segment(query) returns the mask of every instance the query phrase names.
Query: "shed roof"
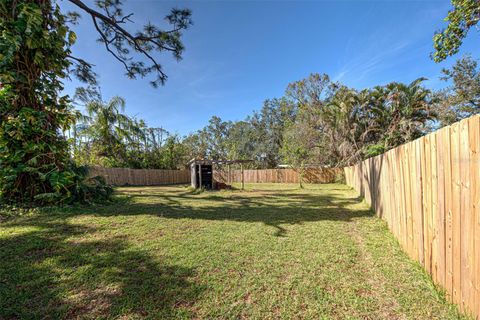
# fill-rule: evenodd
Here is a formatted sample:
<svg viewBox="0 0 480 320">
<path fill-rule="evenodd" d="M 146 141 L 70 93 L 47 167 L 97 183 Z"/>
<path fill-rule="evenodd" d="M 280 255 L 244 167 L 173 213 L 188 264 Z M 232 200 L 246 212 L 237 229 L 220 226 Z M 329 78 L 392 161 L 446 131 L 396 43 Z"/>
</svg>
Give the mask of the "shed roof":
<svg viewBox="0 0 480 320">
<path fill-rule="evenodd" d="M 188 165 L 195 164 L 193 163 L 198 164 L 207 165 L 218 164 L 222 165 L 225 164 L 229 164 L 246 163 L 253 162 L 253 160 L 236 159 L 230 160 L 223 160 L 203 159 L 199 159 L 193 158 L 195 159 L 191 159 L 188 163 Z"/>
</svg>

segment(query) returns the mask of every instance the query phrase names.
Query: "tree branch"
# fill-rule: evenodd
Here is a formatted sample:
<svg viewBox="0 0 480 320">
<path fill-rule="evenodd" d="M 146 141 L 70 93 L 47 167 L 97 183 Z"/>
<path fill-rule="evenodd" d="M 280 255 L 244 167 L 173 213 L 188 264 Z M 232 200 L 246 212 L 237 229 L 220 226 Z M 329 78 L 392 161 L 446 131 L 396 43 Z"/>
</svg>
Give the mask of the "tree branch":
<svg viewBox="0 0 480 320">
<path fill-rule="evenodd" d="M 182 35 L 178 32 L 191 26 L 190 11 L 173 9 L 171 14 L 165 18 L 173 25 L 173 29 L 168 31 L 163 31 L 150 24 L 146 25 L 144 31 L 134 35 L 120 25 L 128 22 L 133 22 L 129 19 L 133 14 L 124 15 L 123 17 L 118 3 L 112 4 L 105 3 L 97 5 L 104 9 L 105 13 L 100 12 L 91 8 L 81 0 L 67 0 L 91 16 L 94 25 L 100 36 L 99 41 L 104 43 L 107 51 L 117 60 L 122 63 L 127 72 L 128 76 L 133 78 L 137 75 L 143 77 L 147 74 L 153 72 L 158 73 L 158 78 L 151 83 L 156 86 L 158 81 L 163 84 L 168 77 L 163 71 L 161 66 L 151 54 L 153 50 L 172 52 L 176 59 L 181 59 L 180 55 L 183 50 L 183 46 L 178 38 Z M 128 56 L 130 52 L 127 47 L 132 48 L 138 53 L 144 56 L 151 64 L 146 66 L 142 61 L 135 61 L 128 63 L 133 58 Z M 111 14 L 109 6 L 115 9 Z"/>
<path fill-rule="evenodd" d="M 91 67 L 95 66 L 95 65 L 88 62 L 80 58 L 69 55 L 67 55 L 67 58 L 74 60 L 81 64 Z"/>
</svg>

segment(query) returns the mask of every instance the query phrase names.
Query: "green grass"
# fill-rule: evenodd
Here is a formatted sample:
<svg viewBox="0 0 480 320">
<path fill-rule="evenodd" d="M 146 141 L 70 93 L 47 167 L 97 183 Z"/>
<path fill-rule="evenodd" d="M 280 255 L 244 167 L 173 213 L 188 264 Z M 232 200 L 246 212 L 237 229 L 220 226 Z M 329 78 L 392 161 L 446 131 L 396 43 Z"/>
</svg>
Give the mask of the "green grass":
<svg viewBox="0 0 480 320">
<path fill-rule="evenodd" d="M 419 265 L 407 258 L 382 221 L 374 217 L 352 190 L 342 185 L 308 185 L 304 190 L 292 185 L 247 185 L 247 191 L 229 191 L 194 193 L 185 187 L 142 187 L 121 188 L 117 191 L 129 200 L 106 206 L 44 211 L 16 218 L 10 218 L 0 223 L 0 319 L 21 318 L 83 318 L 87 319 L 110 318 L 133 319 L 205 318 L 240 319 L 461 319 L 454 306 L 446 302 L 442 293 L 437 290 Z"/>
</svg>

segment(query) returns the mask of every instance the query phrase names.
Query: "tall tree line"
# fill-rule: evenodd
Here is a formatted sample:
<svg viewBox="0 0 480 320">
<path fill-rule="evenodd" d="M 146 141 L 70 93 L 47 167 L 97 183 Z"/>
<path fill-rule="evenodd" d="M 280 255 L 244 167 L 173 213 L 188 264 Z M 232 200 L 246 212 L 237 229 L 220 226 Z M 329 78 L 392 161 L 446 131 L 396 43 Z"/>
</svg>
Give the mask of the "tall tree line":
<svg viewBox="0 0 480 320">
<path fill-rule="evenodd" d="M 477 62 L 470 56 L 464 56 L 449 69 L 443 70 L 441 79 L 447 84 L 444 89 L 433 91 L 424 86 L 425 78 L 419 78 L 409 83 L 393 82 L 385 85 L 361 90 L 353 89 L 332 80 L 326 74 L 311 74 L 306 78 L 288 84 L 283 97 L 266 100 L 261 108 L 241 121 L 225 121 L 214 115 L 205 127 L 184 137 L 172 134 L 160 128 L 150 128 L 141 120 L 124 115 L 125 101 L 117 96 L 106 103 L 97 99 L 86 101 L 86 114 L 80 117 L 74 129 L 69 131 L 72 152 L 77 163 L 115 167 L 168 169 L 183 168 L 191 158 L 230 159 L 250 159 L 255 161 L 250 166 L 257 168 L 273 168 L 283 164 L 299 168 L 309 166 L 341 167 L 374 156 L 419 137 L 433 130 L 480 112 L 480 73 Z"/>
<path fill-rule="evenodd" d="M 237 122 L 224 121 L 214 116 L 206 127 L 187 137 L 184 141 L 192 156 L 212 158 L 227 158 L 254 159 L 256 167 L 272 168 L 282 164 L 296 166 L 304 165 L 327 166 L 343 166 L 380 153 L 419 137 L 428 132 L 437 117 L 431 91 L 422 86 L 423 77 L 407 84 L 393 82 L 389 84 L 359 91 L 333 81 L 325 74 L 313 74 L 306 78 L 292 83 L 287 87 L 284 97 L 266 101 L 261 109 L 243 121 Z"/>
<path fill-rule="evenodd" d="M 125 114 L 125 100 L 117 96 L 105 102 L 100 99 L 86 101 L 85 107 L 86 113 L 78 115 L 75 125 L 65 133 L 69 141 L 73 158 L 77 164 L 95 166 L 161 169 L 175 169 L 185 162 L 185 157 L 184 145 L 178 135 L 172 134 L 162 128 L 148 127 L 144 120 L 131 117 Z"/>
<path fill-rule="evenodd" d="M 306 78 L 289 84 L 283 97 L 265 101 L 261 109 L 245 119 L 237 122 L 223 121 L 217 117 L 213 117 L 207 126 L 185 138 L 183 142 L 190 157 L 253 159 L 255 168 L 272 168 L 281 164 L 299 167 L 308 165 L 333 167 L 349 165 L 366 158 L 374 156 L 400 145 L 413 140 L 441 127 L 478 113 L 480 109 L 480 71 L 476 60 L 467 55 L 461 58 L 449 69 L 443 69 L 441 80 L 445 82 L 446 87 L 437 91 L 428 90 L 424 84 L 427 78 L 419 78 L 409 83 L 394 82 L 381 86 L 360 90 L 350 88 L 338 82 L 332 81 L 326 74 L 312 74 Z"/>
</svg>

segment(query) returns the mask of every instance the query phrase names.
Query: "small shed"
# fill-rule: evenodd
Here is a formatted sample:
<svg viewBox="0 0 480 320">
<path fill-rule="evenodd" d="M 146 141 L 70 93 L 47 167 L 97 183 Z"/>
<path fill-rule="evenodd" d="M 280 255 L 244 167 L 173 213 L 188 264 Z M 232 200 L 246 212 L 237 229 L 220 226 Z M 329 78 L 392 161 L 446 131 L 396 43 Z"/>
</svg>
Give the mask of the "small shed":
<svg viewBox="0 0 480 320">
<path fill-rule="evenodd" d="M 212 160 L 203 160 L 193 159 L 189 162 L 191 173 L 191 186 L 194 188 L 198 188 L 213 189 L 214 184 L 213 183 L 213 164 Z"/>
<path fill-rule="evenodd" d="M 215 168 L 223 165 L 227 165 L 230 167 L 231 164 L 240 164 L 242 172 L 242 189 L 244 188 L 243 169 L 243 164 L 254 161 L 252 160 L 219 160 L 197 159 L 193 159 L 188 162 L 191 172 L 191 186 L 194 188 L 198 188 L 213 189 L 218 187 L 218 185 L 214 178 L 214 172 Z"/>
</svg>

